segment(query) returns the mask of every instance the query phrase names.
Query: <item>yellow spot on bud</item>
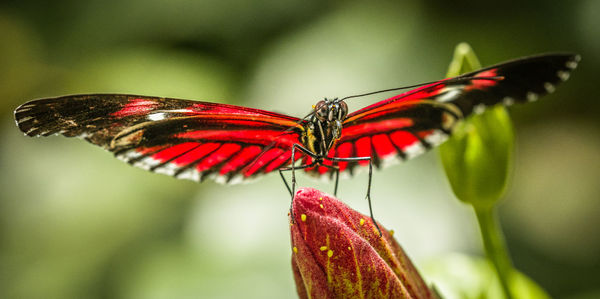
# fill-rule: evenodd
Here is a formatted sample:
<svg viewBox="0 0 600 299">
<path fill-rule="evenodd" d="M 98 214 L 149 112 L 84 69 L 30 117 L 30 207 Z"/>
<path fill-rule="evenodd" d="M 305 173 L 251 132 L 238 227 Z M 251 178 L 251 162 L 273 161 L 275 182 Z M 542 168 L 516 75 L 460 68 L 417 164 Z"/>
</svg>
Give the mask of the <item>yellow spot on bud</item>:
<svg viewBox="0 0 600 299">
<path fill-rule="evenodd" d="M 294 246 L 292 249 L 292 250 L 294 253 L 298 253 L 298 247 Z"/>
<path fill-rule="evenodd" d="M 332 250 L 328 250 L 327 255 L 328 257 L 332 257 L 333 255 L 333 251 Z"/>
<path fill-rule="evenodd" d="M 320 208 L 324 209 L 324 207 L 321 203 L 320 206 L 319 204 Z"/>
<path fill-rule="evenodd" d="M 351 251 L 351 247 L 350 246 L 347 247 L 349 251 L 350 249 Z"/>
<path fill-rule="evenodd" d="M 304 222 L 306 221 L 307 216 L 305 214 L 301 214 L 301 221 Z"/>
<path fill-rule="evenodd" d="M 319 197 L 319 200 L 322 201 L 324 199 L 321 197 Z"/>
<path fill-rule="evenodd" d="M 324 251 L 328 249 L 328 247 L 326 246 L 321 246 L 320 249 L 320 251 Z"/>
<path fill-rule="evenodd" d="M 316 107 L 315 105 L 312 105 L 312 106 L 313 111 Z"/>
<path fill-rule="evenodd" d="M 365 224 L 365 221 L 362 217 L 360 220 L 360 224 L 361 226 Z"/>
<path fill-rule="evenodd" d="M 393 231 L 395 230 L 390 230 L 389 232 L 390 236 L 393 236 L 395 232 Z"/>
</svg>

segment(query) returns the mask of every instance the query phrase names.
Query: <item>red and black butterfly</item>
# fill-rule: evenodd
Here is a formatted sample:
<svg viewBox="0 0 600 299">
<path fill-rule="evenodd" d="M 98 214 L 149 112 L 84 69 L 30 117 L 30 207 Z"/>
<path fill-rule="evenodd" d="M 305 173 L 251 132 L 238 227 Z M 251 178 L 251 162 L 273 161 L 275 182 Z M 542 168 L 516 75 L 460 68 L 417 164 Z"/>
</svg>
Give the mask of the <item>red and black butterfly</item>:
<svg viewBox="0 0 600 299">
<path fill-rule="evenodd" d="M 371 177 L 372 165 L 379 167 L 394 161 L 412 158 L 441 143 L 448 137 L 458 122 L 473 113 L 480 113 L 487 107 L 499 104 L 510 105 L 517 102 L 534 101 L 540 96 L 554 91 L 556 85 L 569 77 L 570 71 L 576 67 L 580 57 L 572 54 L 548 54 L 517 59 L 452 78 L 430 83 L 348 114 L 345 98 L 320 101 L 314 107 L 312 112 L 303 119 L 267 111 L 231 105 L 167 98 L 117 94 L 96 94 L 67 96 L 30 101 L 15 109 L 15 118 L 19 129 L 29 136 L 44 136 L 59 134 L 69 137 L 80 137 L 113 153 L 118 158 L 138 167 L 184 179 L 200 181 L 211 176 L 220 182 L 233 183 L 249 179 L 277 170 L 281 171 L 299 169 L 318 176 L 336 177 L 336 191 L 339 173 L 351 173 L 357 166 L 369 166 L 369 188 Z M 292 170 L 292 187 L 287 189 L 293 194 L 295 178 Z"/>
</svg>

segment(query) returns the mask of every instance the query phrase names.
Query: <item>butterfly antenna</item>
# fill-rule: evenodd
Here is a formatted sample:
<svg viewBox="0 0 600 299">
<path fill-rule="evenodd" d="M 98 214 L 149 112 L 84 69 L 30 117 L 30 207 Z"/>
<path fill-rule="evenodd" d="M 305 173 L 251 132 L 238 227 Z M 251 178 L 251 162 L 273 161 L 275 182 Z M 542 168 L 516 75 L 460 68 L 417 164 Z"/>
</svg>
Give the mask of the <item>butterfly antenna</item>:
<svg viewBox="0 0 600 299">
<path fill-rule="evenodd" d="M 464 81 L 479 80 L 488 80 L 499 81 L 505 78 L 502 76 L 482 76 L 480 77 L 474 76 L 466 77 L 456 77 L 439 81 L 435 81 L 400 87 L 381 90 L 355 95 L 345 97 L 337 101 L 342 101 L 347 99 L 367 96 L 375 94 L 383 93 L 393 91 L 405 89 L 420 87 L 428 85 L 432 85 L 432 87 L 437 86 L 442 84 L 455 83 L 459 83 Z"/>
</svg>

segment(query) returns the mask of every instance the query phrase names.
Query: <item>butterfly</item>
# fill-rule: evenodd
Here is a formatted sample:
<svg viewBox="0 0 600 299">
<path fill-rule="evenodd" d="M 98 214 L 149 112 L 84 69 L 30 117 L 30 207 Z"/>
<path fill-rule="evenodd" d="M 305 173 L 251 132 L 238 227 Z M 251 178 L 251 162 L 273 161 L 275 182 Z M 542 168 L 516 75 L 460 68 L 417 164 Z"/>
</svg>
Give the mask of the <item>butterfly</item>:
<svg viewBox="0 0 600 299">
<path fill-rule="evenodd" d="M 540 96 L 554 91 L 557 84 L 568 79 L 571 71 L 576 68 L 581 56 L 572 54 L 545 54 L 521 58 L 492 66 L 456 77 L 420 85 L 416 88 L 350 113 L 345 99 L 399 89 L 391 89 L 338 99 L 326 99 L 317 103 L 306 117 L 300 118 L 252 108 L 198 101 L 146 96 L 118 94 L 95 94 L 73 95 L 29 101 L 15 109 L 16 125 L 28 136 L 47 136 L 56 134 L 82 138 L 111 152 L 118 158 L 134 166 L 183 179 L 202 181 L 209 177 L 224 183 L 242 182 L 278 170 L 291 194 L 295 188 L 295 170 L 300 169 L 317 176 L 335 177 L 335 192 L 340 174 L 353 174 L 358 167 L 369 167 L 369 199 L 372 168 L 415 157 L 446 140 L 458 123 L 470 115 L 483 112 L 486 107 L 534 101 Z M 292 189 L 286 181 L 282 172 L 292 170 Z"/>
</svg>

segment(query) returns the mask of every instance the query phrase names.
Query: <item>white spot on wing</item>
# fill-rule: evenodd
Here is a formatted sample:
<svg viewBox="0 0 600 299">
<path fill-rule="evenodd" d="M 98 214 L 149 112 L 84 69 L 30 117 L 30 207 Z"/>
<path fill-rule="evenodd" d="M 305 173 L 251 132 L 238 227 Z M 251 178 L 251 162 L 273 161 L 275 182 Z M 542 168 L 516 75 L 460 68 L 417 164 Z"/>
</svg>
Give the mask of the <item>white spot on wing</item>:
<svg viewBox="0 0 600 299">
<path fill-rule="evenodd" d="M 25 108 L 29 110 L 36 105 L 34 104 L 25 104 L 21 106 L 20 106 L 19 110 L 22 111 L 23 111 L 23 108 Z"/>
<path fill-rule="evenodd" d="M 449 136 L 439 130 L 435 130 L 433 133 L 425 137 L 424 140 L 426 141 L 433 146 L 437 146 L 446 141 L 448 137 Z"/>
<path fill-rule="evenodd" d="M 229 180 L 228 184 L 238 184 L 243 182 L 244 178 L 241 174 L 236 174 Z"/>
<path fill-rule="evenodd" d="M 155 111 L 147 116 L 147 120 L 148 119 L 152 121 L 158 121 L 163 120 L 167 118 L 168 114 L 177 113 L 188 113 L 193 112 L 192 110 L 188 109 L 175 109 L 171 110 L 161 110 Z"/>
<path fill-rule="evenodd" d="M 546 82 L 545 84 L 544 82 L 544 87 L 547 92 L 549 93 L 553 93 L 555 90 L 555 86 L 552 84 L 548 82 Z"/>
<path fill-rule="evenodd" d="M 559 71 L 558 70 L 557 75 L 562 81 L 567 81 L 570 76 L 569 72 L 565 71 Z"/>
<path fill-rule="evenodd" d="M 159 160 L 157 160 L 151 157 L 146 157 L 136 162 L 133 165 L 137 167 L 139 167 L 145 170 L 150 170 L 151 167 L 155 166 L 160 164 L 162 162 Z"/>
<path fill-rule="evenodd" d="M 118 159 L 123 161 L 127 162 L 133 159 L 140 157 L 142 154 L 134 150 L 130 150 L 128 151 L 118 155 L 117 156 Z"/>
<path fill-rule="evenodd" d="M 84 139 L 88 137 L 89 135 L 89 133 L 87 132 L 83 132 L 82 134 L 75 136 L 78 138 Z"/>
<path fill-rule="evenodd" d="M 223 175 L 217 175 L 214 180 L 216 180 L 214 181 L 220 184 L 226 184 L 227 182 L 227 177 Z"/>
<path fill-rule="evenodd" d="M 200 181 L 200 175 L 198 171 L 196 169 L 192 168 L 189 168 L 176 175 L 176 178 L 181 179 L 186 179 L 198 182 Z"/>
<path fill-rule="evenodd" d="M 340 179 L 348 179 L 352 177 L 352 175 L 348 170 L 344 170 L 344 171 L 340 173 Z"/>
<path fill-rule="evenodd" d="M 532 92 L 527 92 L 526 97 L 529 102 L 533 102 L 537 100 L 538 99 L 538 95 L 536 93 Z"/>
<path fill-rule="evenodd" d="M 481 114 L 485 111 L 486 107 L 483 103 L 481 103 L 474 106 L 473 112 L 476 114 Z"/>
<path fill-rule="evenodd" d="M 577 67 L 578 63 L 578 61 L 574 60 L 570 60 L 572 61 L 568 61 L 565 65 L 567 68 L 571 69 L 575 69 Z"/>
<path fill-rule="evenodd" d="M 25 116 L 27 117 L 24 117 L 20 119 L 17 121 L 19 125 L 20 124 L 23 123 L 32 119 L 34 118 L 30 116 Z"/>
<path fill-rule="evenodd" d="M 510 97 L 507 97 L 503 98 L 503 104 L 507 106 L 510 106 L 514 104 L 514 99 Z"/>
<path fill-rule="evenodd" d="M 436 98 L 437 101 L 442 102 L 447 102 L 456 99 L 456 98 L 461 92 L 461 90 L 459 89 L 452 89 L 441 95 Z"/>
<path fill-rule="evenodd" d="M 154 121 L 159 121 L 165 119 L 166 115 L 166 114 L 162 112 L 158 112 L 158 113 L 149 114 L 147 117 L 149 120 Z"/>
<path fill-rule="evenodd" d="M 154 169 L 154 172 L 157 173 L 173 176 L 175 175 L 176 171 L 180 169 L 180 167 L 173 163 L 168 163 L 160 167 Z"/>
<path fill-rule="evenodd" d="M 38 128 L 36 127 L 32 127 L 31 129 L 24 133 L 27 135 L 28 135 L 32 132 Z"/>
<path fill-rule="evenodd" d="M 396 151 L 394 151 L 381 159 L 380 161 L 380 165 L 383 167 L 388 167 L 397 164 L 402 160 L 400 160 Z"/>
<path fill-rule="evenodd" d="M 167 110 L 164 112 L 173 113 L 184 113 L 193 112 L 193 110 L 187 109 L 176 109 L 172 110 Z"/>
<path fill-rule="evenodd" d="M 407 158 L 409 159 L 413 158 L 422 154 L 426 151 L 425 147 L 419 142 L 417 141 L 403 149 L 405 153 Z"/>
</svg>

